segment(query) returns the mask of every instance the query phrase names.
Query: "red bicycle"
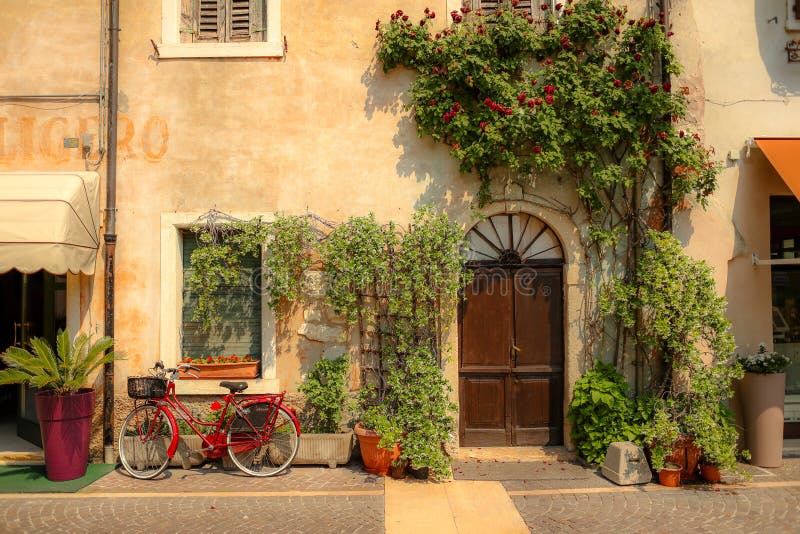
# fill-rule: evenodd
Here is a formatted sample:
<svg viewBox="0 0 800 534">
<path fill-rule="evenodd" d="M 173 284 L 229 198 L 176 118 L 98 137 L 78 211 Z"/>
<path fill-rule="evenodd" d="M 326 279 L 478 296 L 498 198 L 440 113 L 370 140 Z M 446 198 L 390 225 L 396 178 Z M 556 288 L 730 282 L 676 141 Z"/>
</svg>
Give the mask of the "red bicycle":
<svg viewBox="0 0 800 534">
<path fill-rule="evenodd" d="M 153 368 L 154 376 L 128 377 L 128 395 L 136 400 L 135 408 L 125 418 L 119 437 L 119 452 L 122 465 L 131 476 L 140 479 L 152 479 L 164 471 L 178 448 L 176 412 L 203 441 L 204 446 L 201 450 L 209 459 L 220 458 L 227 452 L 230 458 L 239 469 L 252 476 L 274 476 L 285 470 L 295 457 L 299 446 L 300 426 L 292 410 L 283 404 L 284 393 L 240 397 L 236 395 L 248 388 L 245 382 L 220 381 L 220 386 L 230 391 L 220 397 L 223 403 L 218 421 L 203 421 L 194 416 L 180 401 L 176 395 L 174 381 L 180 373 L 199 369 L 188 364 L 181 364 L 174 368 L 165 368 L 160 360 Z M 211 428 L 206 432 L 200 431 L 201 426 Z"/>
</svg>

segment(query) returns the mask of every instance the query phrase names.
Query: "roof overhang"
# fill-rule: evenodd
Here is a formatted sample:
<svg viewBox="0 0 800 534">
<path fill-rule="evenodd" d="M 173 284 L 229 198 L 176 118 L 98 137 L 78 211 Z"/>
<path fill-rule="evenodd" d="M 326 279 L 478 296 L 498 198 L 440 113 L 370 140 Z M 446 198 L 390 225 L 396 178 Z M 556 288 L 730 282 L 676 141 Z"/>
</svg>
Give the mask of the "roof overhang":
<svg viewBox="0 0 800 534">
<path fill-rule="evenodd" d="M 0 273 L 15 269 L 24 273 L 32 273 L 43 269 L 54 274 L 74 273 L 93 274 L 100 240 L 99 177 L 96 172 L 55 172 L 47 173 L 8 172 L 0 174 Z"/>
<path fill-rule="evenodd" d="M 755 142 L 790 189 L 796 198 L 800 199 L 800 138 L 755 138 Z"/>
</svg>

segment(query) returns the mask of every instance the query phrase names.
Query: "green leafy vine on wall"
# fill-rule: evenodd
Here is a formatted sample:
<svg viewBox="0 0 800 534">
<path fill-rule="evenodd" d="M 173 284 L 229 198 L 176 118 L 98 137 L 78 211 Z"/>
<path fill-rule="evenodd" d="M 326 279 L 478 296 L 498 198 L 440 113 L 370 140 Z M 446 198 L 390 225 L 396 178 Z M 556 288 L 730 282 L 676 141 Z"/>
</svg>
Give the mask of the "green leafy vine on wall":
<svg viewBox="0 0 800 534">
<path fill-rule="evenodd" d="M 651 17 L 630 18 L 626 9 L 607 0 L 566 1 L 547 9 L 543 20 L 515 7 L 517 1 L 499 0 L 497 9 L 487 13 L 465 7 L 450 14 L 451 23 L 442 29 L 434 12 L 427 8 L 419 19 L 398 10 L 385 21 L 376 23 L 378 58 L 386 72 L 402 66 L 415 72 L 408 107 L 421 135 L 426 135 L 446 145 L 465 173 L 476 172 L 481 184 L 477 196 L 479 205 L 491 201 L 491 181 L 510 172 L 514 180 L 533 191 L 528 197 L 551 210 L 555 199 L 543 199 L 536 193 L 534 176 L 556 179 L 572 185 L 581 209 L 558 206 L 555 210 L 571 217 L 581 232 L 578 236 L 585 252 L 587 286 L 584 305 L 587 365 L 610 350 L 619 369 L 624 368 L 634 329 L 597 313 L 597 293 L 611 277 L 631 278 L 647 229 L 663 227 L 665 215 L 682 206 L 687 195 L 703 207 L 717 186 L 718 165 L 713 161 L 713 150 L 703 146 L 698 135 L 679 125 L 686 115 L 686 90 L 672 87 L 669 77 L 681 71 L 657 8 Z M 663 162 L 667 178 L 659 171 Z"/>
<path fill-rule="evenodd" d="M 259 217 L 246 221 L 239 220 L 212 210 L 190 228 L 200 245 L 192 252 L 190 260 L 193 271 L 187 282 L 188 287 L 197 297 L 197 304 L 193 312 L 194 318 L 207 328 L 220 320 L 218 305 L 222 286 L 239 283 L 242 277 L 241 262 L 244 257 L 251 256 L 263 257 L 262 269 L 257 279 L 248 281 L 256 291 L 266 290 L 269 306 L 278 313 L 283 302 L 296 300 L 300 295 L 303 274 L 311 262 L 311 252 L 315 237 L 307 217 L 279 216 L 272 222 L 265 222 Z"/>
</svg>

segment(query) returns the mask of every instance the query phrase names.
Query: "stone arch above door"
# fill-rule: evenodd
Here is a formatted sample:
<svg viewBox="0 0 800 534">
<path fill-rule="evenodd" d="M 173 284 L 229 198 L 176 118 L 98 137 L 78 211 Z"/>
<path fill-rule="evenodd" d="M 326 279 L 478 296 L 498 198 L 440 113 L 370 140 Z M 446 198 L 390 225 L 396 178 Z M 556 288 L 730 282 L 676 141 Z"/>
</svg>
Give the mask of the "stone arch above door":
<svg viewBox="0 0 800 534">
<path fill-rule="evenodd" d="M 459 312 L 459 397 L 460 409 L 459 438 L 461 446 L 558 445 L 563 443 L 564 365 L 564 253 L 562 244 L 553 230 L 544 221 L 532 215 L 517 212 L 493 214 L 480 221 L 467 232 L 468 250 L 468 268 L 476 269 L 472 284 L 467 288 Z"/>
</svg>

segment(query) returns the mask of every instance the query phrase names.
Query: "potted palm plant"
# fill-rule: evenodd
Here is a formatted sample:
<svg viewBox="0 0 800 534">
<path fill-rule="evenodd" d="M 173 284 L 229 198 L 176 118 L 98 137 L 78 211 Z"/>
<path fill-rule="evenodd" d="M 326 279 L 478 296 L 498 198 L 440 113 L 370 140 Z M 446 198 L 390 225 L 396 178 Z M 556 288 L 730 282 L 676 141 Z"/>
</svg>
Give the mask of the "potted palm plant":
<svg viewBox="0 0 800 534">
<path fill-rule="evenodd" d="M 297 389 L 306 396 L 307 404 L 310 409 L 306 411 L 298 452 L 292 463 L 296 464 L 326 464 L 330 467 L 349 463 L 353 448 L 353 431 L 341 431 L 342 412 L 347 402 L 347 378 L 349 367 L 349 359 L 347 355 L 331 360 L 323 359 L 317 361 L 312 370 L 308 372 L 304 383 Z"/>
<path fill-rule="evenodd" d="M 72 341 L 68 330 L 60 330 L 57 335 L 55 351 L 44 338 L 33 338 L 30 342 L 31 351 L 20 347 L 11 347 L 0 357 L 9 367 L 0 372 L 0 385 L 13 384 L 25 384 L 39 389 L 35 396 L 37 413 L 40 423 L 47 479 L 57 481 L 71 480 L 83 476 L 87 469 L 91 418 L 94 411 L 94 389 L 85 386 L 89 375 L 102 365 L 114 360 L 113 341 L 110 337 L 103 337 L 94 342 L 85 334 L 78 335 Z"/>
</svg>

